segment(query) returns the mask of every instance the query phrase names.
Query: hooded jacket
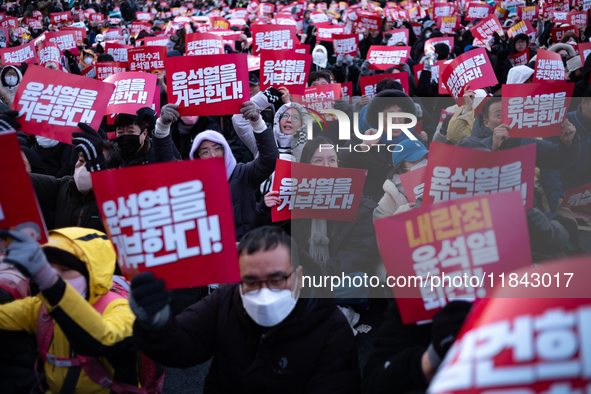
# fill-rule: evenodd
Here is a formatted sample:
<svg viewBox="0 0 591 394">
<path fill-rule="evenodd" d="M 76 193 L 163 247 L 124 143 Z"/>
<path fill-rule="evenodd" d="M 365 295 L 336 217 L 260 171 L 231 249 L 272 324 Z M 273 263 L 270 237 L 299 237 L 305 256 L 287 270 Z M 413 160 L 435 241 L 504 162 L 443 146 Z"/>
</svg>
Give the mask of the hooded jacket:
<svg viewBox="0 0 591 394">
<path fill-rule="evenodd" d="M 19 85 L 23 78 L 23 76 L 20 68 L 16 66 L 5 66 L 2 70 L 0 74 L 0 81 L 3 88 L 7 91 L 10 96 L 11 100 L 13 100 Z M 7 73 L 11 69 L 15 70 L 17 75 L 18 80 L 16 85 L 12 86 L 8 86 L 5 78 Z"/>
<path fill-rule="evenodd" d="M 78 228 L 65 228 L 49 232 L 49 243 L 45 245 L 61 249 L 72 254 L 85 264 L 89 277 L 87 301 L 71 286 L 60 278 L 53 286 L 34 297 L 30 297 L 0 306 L 0 328 L 7 330 L 23 330 L 29 333 L 36 333 L 38 316 L 42 305 L 54 321 L 54 333 L 48 352 L 56 357 L 69 358 L 75 355 L 98 357 L 100 362 L 116 381 L 131 384 L 137 384 L 135 365 L 135 351 L 131 351 L 132 326 L 135 319 L 126 299 L 120 298 L 113 300 L 100 315 L 92 306 L 97 300 L 111 288 L 116 256 L 113 246 L 105 234 L 94 230 Z M 48 362 L 45 366 L 45 377 L 51 393 L 59 393 L 70 368 L 54 366 Z M 76 392 L 109 394 L 109 390 L 96 384 L 81 370 L 76 385 Z"/>
<path fill-rule="evenodd" d="M 254 133 L 259 154 L 255 160 L 247 163 L 237 163 L 232 153 L 229 145 L 221 133 L 211 130 L 206 130 L 197 135 L 193 143 L 190 153 L 190 158 L 195 160 L 194 155 L 201 143 L 206 140 L 218 143 L 224 147 L 224 157 L 227 178 L 229 183 L 232 201 L 236 235 L 238 240 L 250 230 L 254 217 L 256 202 L 256 193 L 261 183 L 265 181 L 275 170 L 275 164 L 279 156 L 276 144 L 272 135 L 272 125 L 262 132 Z"/>
</svg>

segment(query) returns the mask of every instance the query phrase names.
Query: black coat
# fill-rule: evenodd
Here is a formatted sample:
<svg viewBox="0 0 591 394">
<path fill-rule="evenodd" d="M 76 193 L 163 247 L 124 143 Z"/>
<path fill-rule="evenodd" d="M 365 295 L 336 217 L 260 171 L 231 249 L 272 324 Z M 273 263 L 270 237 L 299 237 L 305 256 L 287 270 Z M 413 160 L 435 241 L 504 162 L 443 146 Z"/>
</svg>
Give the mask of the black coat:
<svg viewBox="0 0 591 394">
<path fill-rule="evenodd" d="M 300 299 L 291 314 L 282 322 L 275 327 L 265 328 L 258 325 L 249 317 L 243 307 L 238 284 L 223 286 L 211 295 L 190 307 L 157 331 L 146 330 L 137 320 L 134 324 L 134 337 L 140 350 L 155 361 L 171 367 L 184 368 L 203 363 L 213 357 L 213 361 L 205 381 L 204 393 L 359 393 L 359 371 L 356 343 L 349 324 L 332 299 Z"/>
<path fill-rule="evenodd" d="M 42 148 L 36 142 L 34 146 L 35 151 L 43 163 L 45 169 L 47 174 L 59 178 L 68 175 L 72 175 L 73 167 L 77 160 L 77 152 L 74 152 L 73 146 L 68 144 L 62 143 L 50 148 Z"/>
<path fill-rule="evenodd" d="M 191 132 L 188 134 L 181 134 L 179 130 L 179 123 L 182 120 L 172 123 L 170 130 L 170 134 L 175 145 L 180 153 L 182 159 L 189 159 L 189 155 L 193 141 L 196 135 L 205 130 L 213 130 L 221 133 L 221 129 L 219 123 L 212 118 L 207 116 L 200 116 L 195 125 L 191 128 Z"/>
</svg>

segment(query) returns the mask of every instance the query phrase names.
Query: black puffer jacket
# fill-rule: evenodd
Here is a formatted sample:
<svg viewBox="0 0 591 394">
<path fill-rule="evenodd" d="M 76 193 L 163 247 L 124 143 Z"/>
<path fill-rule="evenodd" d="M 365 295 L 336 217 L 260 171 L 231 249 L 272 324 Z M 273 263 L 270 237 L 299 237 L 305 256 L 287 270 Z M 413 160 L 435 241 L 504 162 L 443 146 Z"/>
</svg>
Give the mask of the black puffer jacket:
<svg viewBox="0 0 591 394">
<path fill-rule="evenodd" d="M 219 123 L 212 118 L 207 116 L 201 116 L 193 126 L 194 127 L 183 126 L 181 119 L 171 124 L 170 130 L 170 134 L 174 143 L 181 155 L 182 159 L 189 159 L 189 153 L 191 149 L 192 143 L 196 135 L 200 132 L 206 130 L 213 130 L 221 133 L 221 129 Z"/>
<path fill-rule="evenodd" d="M 94 193 L 92 190 L 85 195 L 78 190 L 73 177 L 67 176 L 60 179 L 51 176 L 36 174 L 29 174 L 48 229 L 54 229 L 66 227 L 81 227 L 94 229 L 105 233 L 105 230 L 101 218 Z"/>
<path fill-rule="evenodd" d="M 342 394 L 359 392 L 359 370 L 356 344 L 350 326 L 333 299 L 299 299 L 295 308 L 285 320 L 276 326 L 269 328 L 260 327 L 250 318 L 243 307 L 238 284 L 224 286 L 168 322 L 161 330 L 155 331 L 146 330 L 136 319 L 134 326 L 134 336 L 139 349 L 152 359 L 167 366 L 185 368 L 202 363 L 213 357 L 210 370 L 205 380 L 204 393 L 337 393 Z"/>
<path fill-rule="evenodd" d="M 35 143 L 34 148 L 35 151 L 43 163 L 45 169 L 47 174 L 59 178 L 68 175 L 72 175 L 72 170 L 74 165 L 77 160 L 77 152 L 74 152 L 73 146 L 65 143 L 60 143 L 53 147 L 49 148 L 44 148 Z"/>
</svg>

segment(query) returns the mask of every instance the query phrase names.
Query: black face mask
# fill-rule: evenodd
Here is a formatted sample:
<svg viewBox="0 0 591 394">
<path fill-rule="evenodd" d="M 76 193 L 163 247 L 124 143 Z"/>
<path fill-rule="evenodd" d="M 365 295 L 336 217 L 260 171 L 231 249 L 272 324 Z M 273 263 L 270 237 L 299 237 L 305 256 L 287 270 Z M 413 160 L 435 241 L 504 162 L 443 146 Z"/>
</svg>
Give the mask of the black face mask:
<svg viewBox="0 0 591 394">
<path fill-rule="evenodd" d="M 133 134 L 126 134 L 116 138 L 116 141 L 122 153 L 127 156 L 131 156 L 135 155 L 140 148 L 141 144 L 139 140 L 140 136 Z"/>
</svg>

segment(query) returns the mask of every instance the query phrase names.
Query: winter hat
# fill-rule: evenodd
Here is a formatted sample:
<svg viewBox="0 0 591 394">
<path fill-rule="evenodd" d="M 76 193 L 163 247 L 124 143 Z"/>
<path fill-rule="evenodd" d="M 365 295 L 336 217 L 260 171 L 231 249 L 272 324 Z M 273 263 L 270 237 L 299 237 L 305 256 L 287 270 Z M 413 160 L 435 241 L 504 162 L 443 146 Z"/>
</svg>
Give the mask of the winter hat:
<svg viewBox="0 0 591 394">
<path fill-rule="evenodd" d="M 574 49 L 571 45 L 563 43 L 558 43 L 549 47 L 548 50 L 551 51 L 558 53 L 561 49 L 567 51 L 567 57 L 571 57 L 576 55 L 576 53 Z"/>
<path fill-rule="evenodd" d="M 402 141 L 397 145 L 403 149 L 399 150 L 397 146 L 392 153 L 392 158 L 393 166 L 395 167 L 403 161 L 417 161 L 429 153 L 429 152 L 421 142 L 419 141 L 407 139 L 407 140 Z"/>
<path fill-rule="evenodd" d="M 372 99 L 368 105 L 365 116 L 365 122 L 370 126 L 377 128 L 379 125 L 379 113 L 385 109 L 393 105 L 398 105 L 404 113 L 416 114 L 416 109 L 413 100 L 408 95 L 401 91 L 389 89 L 391 90 L 385 90 L 379 93 Z"/>
<path fill-rule="evenodd" d="M 528 79 L 534 74 L 534 70 L 529 67 L 524 65 L 522 65 L 511 68 L 507 76 L 507 84 L 519 84 L 524 83 Z"/>
<path fill-rule="evenodd" d="M 440 60 L 447 60 L 449 56 L 450 51 L 450 47 L 447 44 L 443 43 L 438 43 L 433 47 L 437 55 L 437 59 Z"/>
<path fill-rule="evenodd" d="M 569 74 L 581 68 L 582 68 L 582 64 L 581 57 L 579 56 L 574 56 L 567 60 L 567 69 Z"/>
<path fill-rule="evenodd" d="M 428 20 L 423 23 L 423 29 L 431 28 L 434 24 L 435 26 L 435 21 L 429 20 Z"/>
<path fill-rule="evenodd" d="M 221 133 L 217 132 L 213 130 L 206 130 L 196 135 L 191 148 L 189 157 L 193 160 L 195 159 L 194 155 L 201 143 L 206 140 L 214 142 L 219 144 L 224 147 L 224 157 L 226 169 L 227 177 L 229 180 L 235 168 L 237 163 L 235 158 L 228 143 Z"/>
<path fill-rule="evenodd" d="M 314 49 L 312 53 L 313 63 L 322 68 L 326 68 L 328 59 L 328 56 L 327 51 L 325 47 L 321 45 L 317 45 Z"/>
</svg>

